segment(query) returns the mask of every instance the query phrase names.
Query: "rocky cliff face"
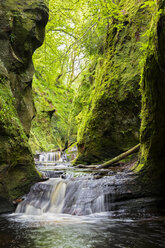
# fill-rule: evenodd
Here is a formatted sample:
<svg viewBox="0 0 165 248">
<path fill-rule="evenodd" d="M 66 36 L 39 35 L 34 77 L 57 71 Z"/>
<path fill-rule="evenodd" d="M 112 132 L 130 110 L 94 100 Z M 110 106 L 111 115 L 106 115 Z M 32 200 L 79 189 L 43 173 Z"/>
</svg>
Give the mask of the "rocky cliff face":
<svg viewBox="0 0 165 248">
<path fill-rule="evenodd" d="M 110 28 L 107 39 L 107 49 L 104 58 L 98 63 L 95 77 L 94 86 L 90 93 L 88 107 L 84 112 L 78 135 L 78 139 L 79 155 L 75 163 L 87 162 L 88 163 L 100 161 L 105 158 L 112 157 L 121 150 L 125 149 L 132 144 L 138 143 L 138 137 L 136 137 L 139 127 L 140 104 L 138 91 L 139 85 L 141 85 L 142 101 L 140 139 L 141 146 L 140 159 L 136 169 L 140 180 L 138 184 L 143 186 L 142 189 L 147 195 L 151 194 L 164 195 L 165 193 L 165 127 L 165 113 L 164 109 L 165 103 L 165 52 L 164 48 L 165 40 L 165 0 L 151 1 L 141 1 L 120 1 L 120 7 L 125 16 L 125 20 L 123 28 L 118 33 L 113 27 L 113 23 Z"/>
<path fill-rule="evenodd" d="M 150 39 L 147 50 L 146 59 L 143 72 L 142 79 L 142 107 L 141 140 L 141 157 L 140 162 L 136 170 L 142 172 L 140 173 L 143 185 L 149 190 L 158 194 L 165 194 L 165 128 L 165 112 L 164 108 L 165 104 L 165 51 L 164 47 L 165 41 L 165 0 L 158 1 L 157 10 L 157 14 L 151 28 Z"/>
<path fill-rule="evenodd" d="M 35 108 L 33 103 L 31 87 L 32 83 L 32 78 L 34 70 L 32 60 L 32 53 L 42 44 L 44 37 L 44 28 L 48 19 L 48 10 L 45 1 L 40 0 L 36 1 L 32 0 L 27 1 L 23 0 L 7 0 L 0 2 L 0 86 L 0 199 L 0 209 L 3 201 L 5 207 L 7 203 L 6 203 L 5 199 L 11 200 L 26 192 L 29 188 L 30 184 L 37 180 L 39 176 L 34 168 L 33 159 L 28 143 L 28 138 L 32 119 L 35 113 Z"/>
<path fill-rule="evenodd" d="M 139 88 L 139 84 L 141 76 L 141 65 L 140 63 L 143 57 L 143 47 L 147 39 L 146 31 L 149 29 L 152 17 L 152 11 L 149 6 L 143 7 L 145 1 L 120 1 L 119 9 L 123 15 L 122 29 L 117 30 L 116 25 L 112 22 L 108 29 L 106 43 L 106 47 L 102 57 L 97 63 L 94 75 L 94 80 L 89 98 L 88 105 L 80 116 L 81 117 L 78 134 L 78 141 L 79 155 L 75 163 L 93 163 L 102 161 L 113 157 L 133 146 L 139 142 L 140 117 L 141 99 Z"/>
</svg>

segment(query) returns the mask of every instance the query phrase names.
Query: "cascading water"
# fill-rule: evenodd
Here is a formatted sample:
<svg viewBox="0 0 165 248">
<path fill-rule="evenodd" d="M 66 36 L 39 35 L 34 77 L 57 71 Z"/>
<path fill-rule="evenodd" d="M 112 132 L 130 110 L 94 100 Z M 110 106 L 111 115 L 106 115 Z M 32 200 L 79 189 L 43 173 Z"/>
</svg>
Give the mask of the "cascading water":
<svg viewBox="0 0 165 248">
<path fill-rule="evenodd" d="M 62 156 L 60 151 L 56 152 L 47 152 L 46 154 L 46 152 L 39 154 L 39 162 L 54 162 L 58 161 L 62 162 L 64 158 L 64 155 Z"/>
<path fill-rule="evenodd" d="M 100 186 L 102 182 L 97 181 L 97 183 L 92 180 L 65 180 L 57 178 L 52 178 L 47 181 L 36 183 L 31 189 L 25 200 L 19 204 L 16 210 L 16 213 L 23 213 L 31 215 L 40 215 L 44 213 L 65 213 L 75 215 L 86 215 L 99 212 L 103 212 L 106 210 L 104 200 L 104 196 L 103 191 Z"/>
<path fill-rule="evenodd" d="M 153 203 L 150 198 L 138 198 L 137 191 L 134 182 L 131 178 L 135 175 L 130 172 L 100 171 L 90 173 L 86 170 L 67 167 L 62 170 L 58 169 L 56 165 L 51 167 L 42 165 L 38 167 L 42 173 L 44 171 L 50 172 L 46 175 L 52 177 L 48 180 L 43 182 L 39 182 L 32 186 L 30 191 L 25 200 L 18 205 L 15 213 L 7 216 L 7 221 L 0 217 L 1 232 L 0 239 L 0 247 L 4 248 L 9 247 L 13 248 L 17 247 L 24 248 L 59 248 L 63 247 L 78 248 L 82 248 L 87 247 L 91 248 L 102 247 L 102 248 L 117 247 L 129 248 L 133 247 L 138 248 L 147 248 L 164 247 L 164 225 L 162 224 L 160 229 L 160 219 L 155 226 L 155 218 L 152 222 L 145 219 L 141 226 L 141 221 L 136 221 L 137 215 L 143 219 L 143 215 L 150 216 L 149 208 L 144 209 L 144 203 L 153 208 Z"/>
<path fill-rule="evenodd" d="M 62 213 L 61 212 L 63 207 L 64 199 L 66 188 L 66 184 L 60 179 L 49 179 L 49 181 L 44 182 L 35 184 L 31 189 L 30 193 L 28 194 L 27 199 L 20 204 L 18 206 L 16 210 L 17 213 L 24 213 L 32 215 L 40 215 L 46 212 Z"/>
<path fill-rule="evenodd" d="M 125 207 L 121 201 L 123 198 L 128 199 L 132 197 L 131 194 L 134 192 L 130 192 L 128 184 L 132 179 L 132 173 L 119 172 L 115 173 L 111 172 L 111 175 L 101 177 L 97 177 L 97 173 L 93 175 L 86 172 L 82 175 L 82 171 L 74 171 L 74 168 L 70 167 L 65 167 L 63 171 L 59 171 L 55 165 L 54 167 L 55 171 L 51 169 L 47 168 L 47 172 L 41 165 L 40 172 L 45 176 L 51 178 L 43 182 L 39 182 L 32 186 L 30 191 L 24 201 L 19 204 L 16 210 L 16 213 L 24 213 L 28 215 L 41 215 L 45 213 L 63 214 L 78 215 L 89 215 L 95 213 L 99 213 L 111 211 L 116 211 L 120 210 L 120 206 Z M 66 168 L 67 168 L 68 172 L 66 172 Z"/>
</svg>

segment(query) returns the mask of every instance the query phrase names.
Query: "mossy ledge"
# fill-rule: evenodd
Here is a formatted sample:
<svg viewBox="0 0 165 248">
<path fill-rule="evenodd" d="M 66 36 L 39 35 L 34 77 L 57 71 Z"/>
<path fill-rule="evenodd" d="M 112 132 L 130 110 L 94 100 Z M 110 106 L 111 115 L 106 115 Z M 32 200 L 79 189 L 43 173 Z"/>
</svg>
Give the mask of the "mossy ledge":
<svg viewBox="0 0 165 248">
<path fill-rule="evenodd" d="M 0 200 L 0 212 L 5 212 L 12 209 L 10 202 L 14 199 L 27 192 L 32 184 L 41 178 L 35 169 L 31 150 L 28 144 L 28 139 L 31 125 L 31 121 L 35 114 L 35 109 L 33 101 L 31 87 L 33 74 L 34 70 L 32 60 L 32 54 L 42 43 L 44 39 L 44 31 L 48 18 L 48 9 L 44 0 L 37 1 L 31 0 L 27 1 L 23 0 L 8 0 L 0 2 L 0 47 L 4 49 L 0 49 Z"/>
</svg>

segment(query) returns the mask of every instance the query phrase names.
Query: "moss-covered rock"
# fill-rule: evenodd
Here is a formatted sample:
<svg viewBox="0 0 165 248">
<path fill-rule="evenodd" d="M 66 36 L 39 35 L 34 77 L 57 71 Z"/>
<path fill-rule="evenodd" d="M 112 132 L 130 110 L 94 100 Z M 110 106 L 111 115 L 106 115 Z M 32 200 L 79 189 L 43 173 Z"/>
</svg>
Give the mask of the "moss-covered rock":
<svg viewBox="0 0 165 248">
<path fill-rule="evenodd" d="M 141 127 L 141 156 L 140 161 L 136 169 L 136 171 L 140 172 L 140 177 L 142 182 L 146 189 L 147 189 L 158 194 L 165 194 L 165 127 L 165 112 L 164 108 L 165 104 L 165 51 L 164 47 L 165 41 L 165 1 L 158 1 L 157 9 L 151 29 L 149 42 L 146 55 L 146 59 L 142 76 L 142 109 L 141 116 L 142 120 Z"/>
<path fill-rule="evenodd" d="M 143 55 L 142 45 L 145 44 L 148 39 L 147 35 L 144 35 L 150 26 L 152 17 L 152 11 L 149 7 L 142 8 L 145 1 L 120 1 L 120 10 L 123 14 L 123 25 L 118 31 L 113 21 L 108 30 L 104 54 L 98 59 L 94 74 L 94 82 L 90 88 L 90 94 L 88 98 L 87 104 L 77 118 L 79 118 L 78 141 L 79 154 L 75 163 L 96 163 L 113 157 L 133 146 L 139 142 L 139 136 L 141 99 L 140 95 L 139 86 L 141 71 L 141 62 Z M 84 81 L 81 87 L 84 87 Z"/>
<path fill-rule="evenodd" d="M 40 178 L 35 169 L 31 150 L 28 144 L 28 138 L 30 130 L 31 121 L 34 116 L 35 112 L 31 90 L 31 85 L 34 68 L 33 70 L 32 55 L 34 50 L 42 44 L 44 37 L 44 28 L 48 19 L 48 10 L 44 2 L 45 1 L 37 1 L 29 0 L 28 2 L 23 0 L 9 0 L 0 2 L 0 87 L 0 198 L 11 200 L 28 191 L 30 185 Z M 1 211 L 1 201 L 0 203 L 0 213 Z M 3 201 L 3 206 L 5 206 L 4 199 Z"/>
<path fill-rule="evenodd" d="M 56 141 L 56 140 L 53 134 L 54 129 L 54 125 L 52 123 L 55 117 L 55 110 L 51 110 L 49 111 L 45 111 L 37 112 L 36 116 L 32 123 L 31 133 L 30 136 L 29 143 L 33 153 L 35 154 L 37 150 L 38 151 L 45 151 L 47 152 L 53 149 L 55 149 Z"/>
</svg>

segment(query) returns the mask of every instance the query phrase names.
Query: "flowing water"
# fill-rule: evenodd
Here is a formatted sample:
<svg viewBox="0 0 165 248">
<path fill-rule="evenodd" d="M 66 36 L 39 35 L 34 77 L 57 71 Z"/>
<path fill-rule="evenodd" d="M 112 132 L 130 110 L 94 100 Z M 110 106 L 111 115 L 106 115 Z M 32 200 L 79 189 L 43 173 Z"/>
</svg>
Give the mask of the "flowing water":
<svg viewBox="0 0 165 248">
<path fill-rule="evenodd" d="M 40 155 L 39 153 L 38 162 L 43 163 L 54 162 L 58 161 L 62 162 L 65 156 L 66 155 L 62 155 L 60 151 L 56 151 L 58 152 L 49 152 L 45 153 L 47 152 L 42 152 Z"/>
<path fill-rule="evenodd" d="M 77 170 L 61 164 L 59 167 L 51 165 L 38 167 L 46 177 L 50 177 L 50 179 L 33 185 L 29 193 L 25 198 L 26 199 L 17 206 L 16 213 L 3 215 L 0 216 L 0 248 L 96 248 L 150 248 L 165 247 L 165 218 L 147 213 L 148 209 L 144 210 L 143 205 L 144 201 L 151 203 L 151 198 L 134 200 L 129 199 L 130 191 L 122 186 L 125 182 L 130 183 L 133 175 L 120 170 L 118 171 L 102 171 L 100 174 L 81 169 Z M 121 201 L 123 196 L 128 198 L 127 201 Z"/>
</svg>

